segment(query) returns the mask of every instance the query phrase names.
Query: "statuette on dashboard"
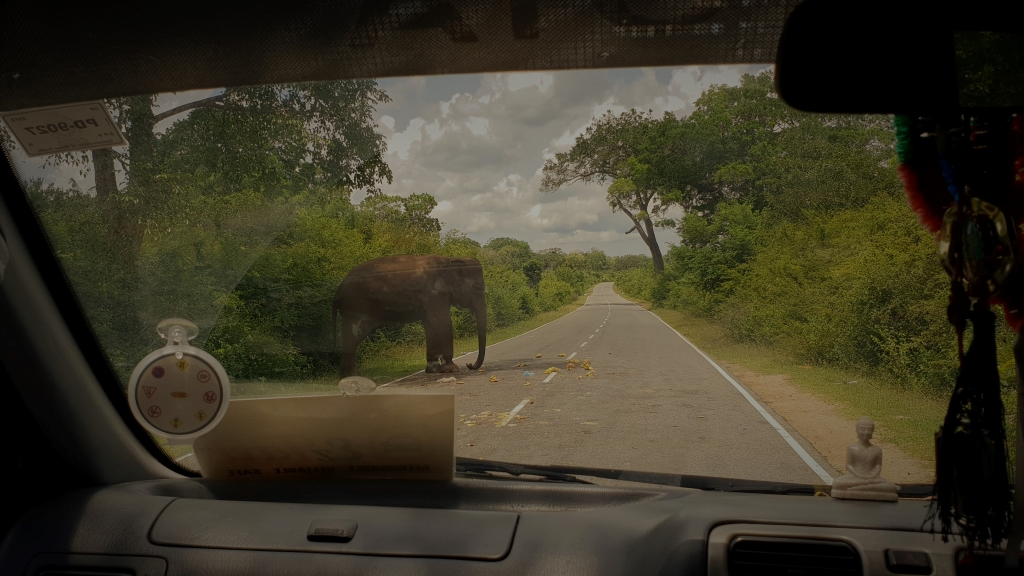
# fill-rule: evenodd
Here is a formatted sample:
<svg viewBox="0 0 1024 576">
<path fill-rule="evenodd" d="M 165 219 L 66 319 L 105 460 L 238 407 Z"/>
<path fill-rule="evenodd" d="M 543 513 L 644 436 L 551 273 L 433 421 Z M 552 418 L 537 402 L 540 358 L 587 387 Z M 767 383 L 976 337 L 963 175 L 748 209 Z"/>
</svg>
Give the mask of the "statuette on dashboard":
<svg viewBox="0 0 1024 576">
<path fill-rule="evenodd" d="M 875 423 L 866 415 L 858 421 L 856 426 L 858 441 L 848 446 L 846 454 L 846 473 L 833 481 L 831 492 L 832 498 L 880 501 L 897 501 L 898 486 L 879 476 L 882 466 L 882 449 L 871 443 Z"/>
</svg>

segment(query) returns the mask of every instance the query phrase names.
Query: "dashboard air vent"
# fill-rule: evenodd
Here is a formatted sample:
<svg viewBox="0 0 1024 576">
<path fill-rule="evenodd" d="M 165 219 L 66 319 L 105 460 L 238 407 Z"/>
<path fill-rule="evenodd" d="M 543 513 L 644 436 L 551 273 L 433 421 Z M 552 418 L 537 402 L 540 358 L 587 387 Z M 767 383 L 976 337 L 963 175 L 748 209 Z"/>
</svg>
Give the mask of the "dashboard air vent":
<svg viewBox="0 0 1024 576">
<path fill-rule="evenodd" d="M 730 544 L 728 554 L 728 576 L 859 576 L 863 573 L 860 555 L 853 547 L 843 542 L 805 539 L 738 536 Z"/>
</svg>

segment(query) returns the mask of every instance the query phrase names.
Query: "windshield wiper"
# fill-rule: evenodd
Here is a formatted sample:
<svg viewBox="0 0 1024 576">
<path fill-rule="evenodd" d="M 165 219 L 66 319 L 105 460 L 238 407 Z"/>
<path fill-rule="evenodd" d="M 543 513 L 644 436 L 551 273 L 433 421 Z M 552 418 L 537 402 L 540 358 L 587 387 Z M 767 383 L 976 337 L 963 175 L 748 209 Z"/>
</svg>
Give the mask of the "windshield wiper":
<svg viewBox="0 0 1024 576">
<path fill-rule="evenodd" d="M 503 473 L 518 476 L 524 475 L 537 476 L 546 480 L 575 483 L 591 484 L 592 483 L 578 478 L 573 475 L 554 471 L 541 467 L 526 466 L 487 460 L 480 460 L 458 457 L 456 461 L 456 472 L 475 474 Z"/>
<path fill-rule="evenodd" d="M 456 461 L 456 471 L 482 472 L 486 471 L 503 472 L 515 475 L 524 474 L 541 476 L 549 479 L 573 482 L 589 483 L 576 477 L 581 476 L 711 491 L 772 494 L 803 495 L 829 494 L 830 488 L 824 484 L 820 485 L 752 480 L 680 474 L 571 466 L 547 465 L 526 465 L 458 457 Z M 933 495 L 933 486 L 928 484 L 902 484 L 899 493 L 900 498 L 927 498 Z"/>
</svg>

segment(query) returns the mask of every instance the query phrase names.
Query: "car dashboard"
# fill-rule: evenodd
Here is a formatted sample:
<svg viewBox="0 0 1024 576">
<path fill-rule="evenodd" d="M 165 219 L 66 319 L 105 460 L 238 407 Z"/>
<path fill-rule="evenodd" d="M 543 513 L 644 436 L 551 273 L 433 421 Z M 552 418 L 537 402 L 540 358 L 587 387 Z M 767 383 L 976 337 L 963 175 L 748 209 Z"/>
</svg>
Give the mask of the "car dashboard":
<svg viewBox="0 0 1024 576">
<path fill-rule="evenodd" d="M 449 483 L 214 481 L 194 479 L 142 481 L 76 492 L 32 512 L 15 527 L 0 552 L 0 565 L 11 574 L 263 574 L 650 574 L 954 574 L 959 546 L 927 532 L 927 501 L 851 502 L 822 497 L 711 492 L 680 488 L 597 486 L 515 480 L 458 478 Z"/>
</svg>

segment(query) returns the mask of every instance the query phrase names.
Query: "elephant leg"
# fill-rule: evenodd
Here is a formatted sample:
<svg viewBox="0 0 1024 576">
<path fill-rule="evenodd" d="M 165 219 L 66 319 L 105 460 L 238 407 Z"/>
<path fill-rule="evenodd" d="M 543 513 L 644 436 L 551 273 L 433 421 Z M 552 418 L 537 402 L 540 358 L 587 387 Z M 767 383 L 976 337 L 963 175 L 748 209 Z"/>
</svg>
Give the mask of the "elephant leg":
<svg viewBox="0 0 1024 576">
<path fill-rule="evenodd" d="M 342 378 L 354 375 L 356 371 L 357 350 L 359 345 L 379 324 L 370 319 L 363 317 L 357 317 L 349 319 L 343 317 L 341 324 L 341 349 L 340 374 Z"/>
<path fill-rule="evenodd" d="M 458 366 L 453 363 L 454 342 L 453 341 L 454 335 L 449 304 L 445 303 L 429 306 L 425 313 L 424 326 L 426 336 L 427 352 L 427 362 L 426 373 L 451 373 L 459 371 Z"/>
</svg>

